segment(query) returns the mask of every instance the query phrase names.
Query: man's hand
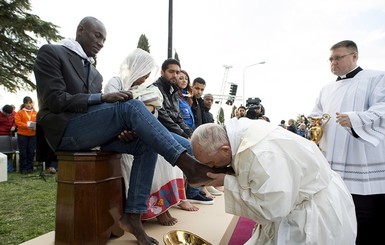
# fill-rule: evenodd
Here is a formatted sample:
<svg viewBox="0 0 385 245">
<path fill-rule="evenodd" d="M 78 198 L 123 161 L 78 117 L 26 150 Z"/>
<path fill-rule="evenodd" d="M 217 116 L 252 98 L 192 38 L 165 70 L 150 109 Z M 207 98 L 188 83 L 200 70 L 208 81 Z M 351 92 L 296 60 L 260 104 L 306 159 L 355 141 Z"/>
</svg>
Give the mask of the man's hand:
<svg viewBox="0 0 385 245">
<path fill-rule="evenodd" d="M 129 142 L 137 138 L 137 136 L 134 131 L 125 130 L 119 134 L 118 137 L 121 140 L 125 142 Z"/>
<path fill-rule="evenodd" d="M 351 122 L 349 116 L 346 114 L 342 114 L 338 112 L 336 112 L 336 122 L 342 126 L 345 127 L 352 128 Z"/>
<path fill-rule="evenodd" d="M 224 184 L 224 179 L 226 175 L 227 174 L 221 173 L 217 174 L 209 172 L 207 174 L 208 177 L 214 179 L 205 185 L 208 186 L 223 186 Z"/>
<path fill-rule="evenodd" d="M 122 102 L 127 101 L 133 98 L 131 91 L 119 91 L 121 92 L 116 92 L 104 94 L 102 96 L 102 102 L 112 103 L 117 102 Z"/>
<path fill-rule="evenodd" d="M 155 110 L 155 107 L 151 105 L 146 105 L 146 107 L 152 114 Z"/>
</svg>

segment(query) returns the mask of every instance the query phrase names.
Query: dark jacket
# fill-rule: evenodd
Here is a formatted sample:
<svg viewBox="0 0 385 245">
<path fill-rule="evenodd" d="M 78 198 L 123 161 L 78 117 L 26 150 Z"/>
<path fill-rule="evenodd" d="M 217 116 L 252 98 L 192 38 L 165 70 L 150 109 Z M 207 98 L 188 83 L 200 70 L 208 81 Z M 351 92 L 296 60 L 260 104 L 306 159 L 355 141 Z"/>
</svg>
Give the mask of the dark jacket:
<svg viewBox="0 0 385 245">
<path fill-rule="evenodd" d="M 287 130 L 288 130 L 296 134 L 297 134 L 297 130 L 295 124 L 293 124 L 289 126 L 288 125 Z"/>
<path fill-rule="evenodd" d="M 203 107 L 202 123 L 202 124 L 209 123 L 214 123 L 214 119 L 212 113 L 210 113 L 208 108 L 207 107 Z"/>
<path fill-rule="evenodd" d="M 103 79 L 100 73 L 91 65 L 89 73 L 88 80 L 84 77 L 84 72 L 82 58 L 78 55 L 65 47 L 61 45 L 54 45 L 48 44 L 43 46 L 39 49 L 34 66 L 34 72 L 36 80 L 37 90 L 37 94 L 39 105 L 39 111 L 37 114 L 37 123 L 39 127 L 44 133 L 43 139 L 46 139 L 53 150 L 56 150 L 60 143 L 66 127 L 70 119 L 79 113 L 83 113 L 88 111 L 88 100 L 91 94 L 97 93 L 101 93 Z"/>
<path fill-rule="evenodd" d="M 196 100 L 194 96 L 193 99 L 193 103 L 191 107 L 192 111 L 194 115 L 195 128 L 196 128 L 202 124 L 203 124 L 203 120 L 204 102 L 202 98 L 197 99 Z"/>
<path fill-rule="evenodd" d="M 178 92 L 177 94 L 178 89 L 177 85 L 172 86 L 167 82 L 165 78 L 161 77 L 156 81 L 153 85 L 158 87 L 163 96 L 163 107 L 158 110 L 158 120 L 170 131 L 179 135 L 183 137 L 188 138 L 192 135 L 192 130 L 187 126 L 182 117 L 180 111 L 178 99 Z"/>
</svg>

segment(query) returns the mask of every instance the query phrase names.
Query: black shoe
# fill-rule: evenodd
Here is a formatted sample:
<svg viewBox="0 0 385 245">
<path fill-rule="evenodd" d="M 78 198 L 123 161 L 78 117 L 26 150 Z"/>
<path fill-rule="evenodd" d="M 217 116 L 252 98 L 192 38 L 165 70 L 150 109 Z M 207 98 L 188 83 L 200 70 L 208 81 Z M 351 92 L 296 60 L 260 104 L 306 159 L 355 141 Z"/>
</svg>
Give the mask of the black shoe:
<svg viewBox="0 0 385 245">
<path fill-rule="evenodd" d="M 186 199 L 191 203 L 195 203 L 200 204 L 210 205 L 214 203 L 214 200 L 211 198 L 207 198 L 209 197 L 204 196 L 199 193 L 195 196 L 191 198 Z"/>
</svg>

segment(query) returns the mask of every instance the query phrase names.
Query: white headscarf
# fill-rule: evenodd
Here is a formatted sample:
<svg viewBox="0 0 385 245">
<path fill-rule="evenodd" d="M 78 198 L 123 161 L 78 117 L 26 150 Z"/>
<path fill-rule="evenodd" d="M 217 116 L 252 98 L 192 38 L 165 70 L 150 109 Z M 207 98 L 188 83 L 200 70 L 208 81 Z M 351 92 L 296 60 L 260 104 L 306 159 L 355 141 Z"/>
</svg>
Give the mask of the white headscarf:
<svg viewBox="0 0 385 245">
<path fill-rule="evenodd" d="M 132 84 L 138 79 L 150 73 L 157 73 L 158 68 L 152 56 L 147 52 L 139 48 L 137 48 L 127 56 L 121 64 L 120 69 L 119 76 L 123 86 L 123 90 L 127 90 L 131 88 Z M 150 82 L 148 78 L 147 81 L 140 86 L 146 86 Z"/>
</svg>

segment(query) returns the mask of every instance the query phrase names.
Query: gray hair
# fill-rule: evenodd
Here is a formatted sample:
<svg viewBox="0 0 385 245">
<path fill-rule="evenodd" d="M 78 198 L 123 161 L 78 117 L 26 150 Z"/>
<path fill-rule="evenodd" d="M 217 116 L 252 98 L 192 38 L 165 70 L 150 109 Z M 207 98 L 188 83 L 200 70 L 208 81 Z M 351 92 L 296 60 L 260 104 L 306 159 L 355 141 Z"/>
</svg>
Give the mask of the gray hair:
<svg viewBox="0 0 385 245">
<path fill-rule="evenodd" d="M 191 142 L 192 148 L 197 143 L 205 154 L 212 155 L 217 153 L 221 146 L 229 144 L 229 141 L 226 130 L 223 126 L 213 123 L 208 123 L 201 125 L 195 129 L 191 138 Z"/>
</svg>

